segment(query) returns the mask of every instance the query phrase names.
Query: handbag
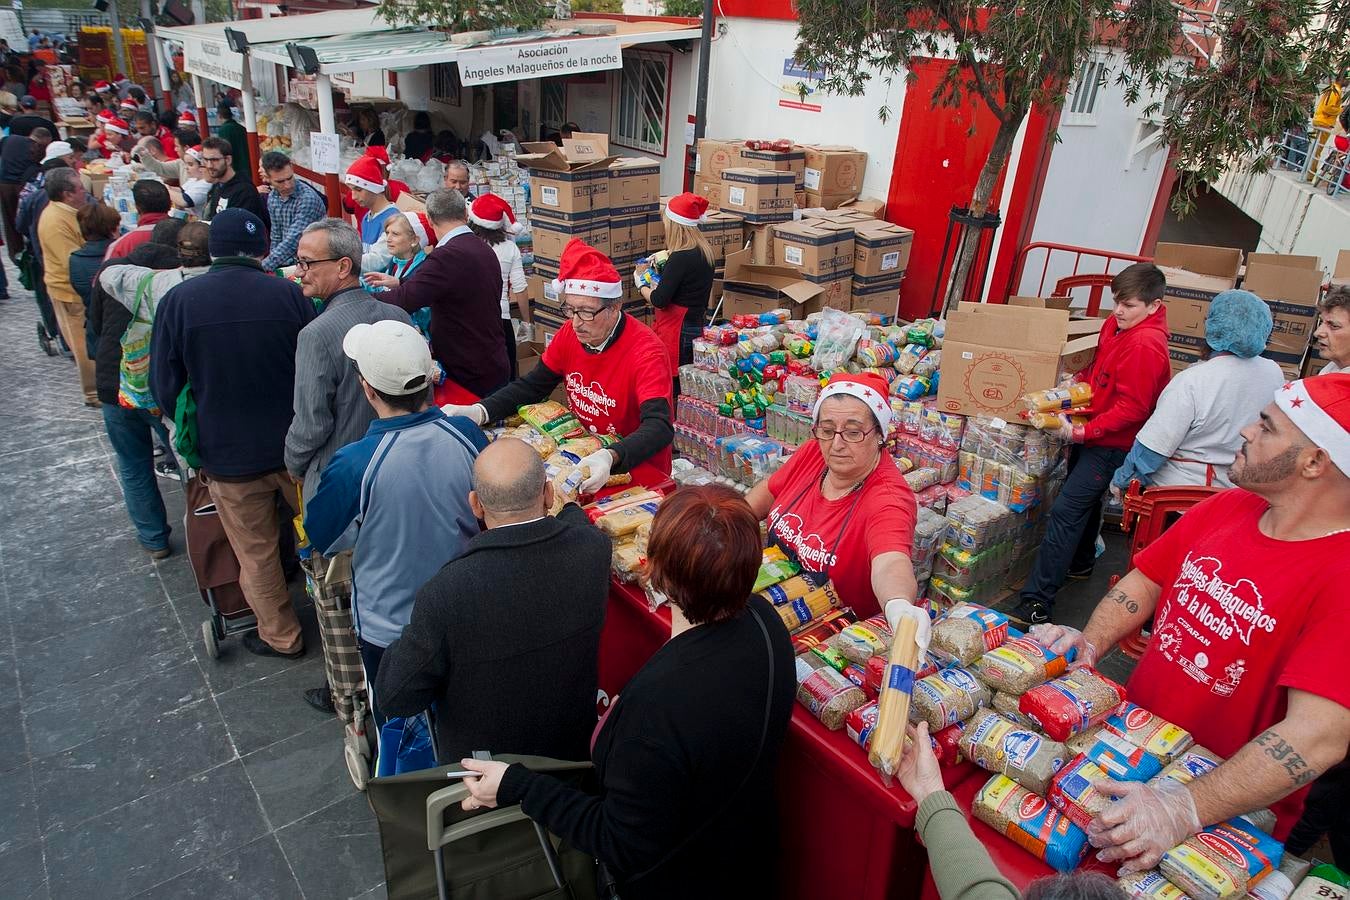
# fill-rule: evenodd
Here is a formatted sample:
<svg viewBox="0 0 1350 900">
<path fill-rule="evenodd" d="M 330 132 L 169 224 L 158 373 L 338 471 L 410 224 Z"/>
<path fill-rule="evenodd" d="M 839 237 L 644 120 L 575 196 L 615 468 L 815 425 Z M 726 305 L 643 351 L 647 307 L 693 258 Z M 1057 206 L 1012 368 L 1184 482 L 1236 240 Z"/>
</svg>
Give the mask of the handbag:
<svg viewBox="0 0 1350 900">
<path fill-rule="evenodd" d="M 436 767 L 437 762 L 431 736 L 429 720 L 425 713 L 408 717 L 392 717 L 381 726 L 379 736 L 379 752 L 376 765 L 375 777 L 387 777 Z"/>
<path fill-rule="evenodd" d="M 26 289 L 32 291 L 40 279 L 36 272 L 37 262 L 35 254 L 31 248 L 25 247 L 20 253 L 16 261 L 19 283 Z"/>
<path fill-rule="evenodd" d="M 190 469 L 201 469 L 201 464 L 197 439 L 197 426 L 195 397 L 190 383 L 186 383 L 180 392 L 176 402 L 174 417 L 175 425 L 174 448 Z"/>
<path fill-rule="evenodd" d="M 137 286 L 131 320 L 120 338 L 121 358 L 119 365 L 119 380 L 118 401 L 120 406 L 131 409 L 144 409 L 154 413 L 158 412 L 149 384 L 150 350 L 154 310 L 150 289 L 155 273 L 145 274 Z M 143 315 L 143 310 L 148 306 L 148 315 Z"/>
</svg>

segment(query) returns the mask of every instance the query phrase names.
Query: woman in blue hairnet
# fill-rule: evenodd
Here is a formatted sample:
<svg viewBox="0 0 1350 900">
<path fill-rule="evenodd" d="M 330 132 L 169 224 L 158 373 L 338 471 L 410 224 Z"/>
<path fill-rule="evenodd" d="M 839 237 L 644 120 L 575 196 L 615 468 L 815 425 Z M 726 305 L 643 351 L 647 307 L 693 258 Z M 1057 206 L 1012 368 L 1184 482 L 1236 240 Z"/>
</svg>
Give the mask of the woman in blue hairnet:
<svg viewBox="0 0 1350 900">
<path fill-rule="evenodd" d="M 1227 473 L 1243 440 L 1238 432 L 1253 421 L 1285 379 L 1276 362 L 1260 357 L 1272 330 L 1272 315 L 1266 303 L 1253 292 L 1229 289 L 1213 297 L 1206 319 L 1205 339 L 1210 349 L 1208 358 L 1176 374 L 1161 394 L 1154 412 L 1138 434 L 1128 456 L 1112 478 L 1111 493 L 1117 497 L 1135 477 L 1144 485 L 1212 485 L 1233 487 Z"/>
</svg>

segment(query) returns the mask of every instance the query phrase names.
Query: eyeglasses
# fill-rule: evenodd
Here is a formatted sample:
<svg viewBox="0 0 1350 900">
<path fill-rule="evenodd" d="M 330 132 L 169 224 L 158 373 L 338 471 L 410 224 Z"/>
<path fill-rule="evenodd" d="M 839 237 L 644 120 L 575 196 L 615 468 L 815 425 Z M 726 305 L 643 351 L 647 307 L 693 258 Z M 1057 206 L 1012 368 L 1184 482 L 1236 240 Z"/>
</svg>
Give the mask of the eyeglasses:
<svg viewBox="0 0 1350 900">
<path fill-rule="evenodd" d="M 308 270 L 312 267 L 318 264 L 335 261 L 342 258 L 327 258 L 314 260 L 297 259 L 296 264 L 296 270 L 300 272 L 304 272 Z"/>
<path fill-rule="evenodd" d="M 210 157 L 204 157 L 204 155 L 201 159 L 203 163 L 210 163 L 212 164 L 222 162 L 226 159 L 222 156 Z"/>
<path fill-rule="evenodd" d="M 862 429 L 852 428 L 840 430 L 828 425 L 812 427 L 811 432 L 813 437 L 819 441 L 827 443 L 832 442 L 836 435 L 842 437 L 846 443 L 859 443 L 876 430 L 875 428 Z"/>
<path fill-rule="evenodd" d="M 561 311 L 564 317 L 569 319 L 574 318 L 584 322 L 591 322 L 611 307 L 604 305 L 597 309 L 586 309 L 574 307 L 567 304 L 562 304 Z"/>
</svg>

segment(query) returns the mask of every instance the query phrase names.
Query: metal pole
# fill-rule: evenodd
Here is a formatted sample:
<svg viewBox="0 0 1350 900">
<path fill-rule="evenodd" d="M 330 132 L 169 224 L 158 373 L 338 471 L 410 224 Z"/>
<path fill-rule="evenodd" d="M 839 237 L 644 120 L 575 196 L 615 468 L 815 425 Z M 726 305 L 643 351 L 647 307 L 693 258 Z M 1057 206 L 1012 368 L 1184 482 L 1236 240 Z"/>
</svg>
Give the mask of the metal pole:
<svg viewBox="0 0 1350 900">
<path fill-rule="evenodd" d="M 241 95 L 249 156 L 248 162 L 252 179 L 256 185 L 260 184 L 259 163 L 259 146 L 255 102 L 252 84 L 251 60 L 249 53 L 244 53 L 240 55 L 242 60 L 241 81 Z"/>
<path fill-rule="evenodd" d="M 130 66 L 126 64 L 126 58 L 122 38 L 117 1 L 113 0 L 108 6 L 112 36 L 114 56 L 114 74 L 121 72 L 130 75 Z"/>
<path fill-rule="evenodd" d="M 715 22 L 714 11 L 714 0 L 704 0 L 703 5 L 696 90 L 695 135 L 695 150 L 698 142 L 706 133 L 706 121 L 712 36 Z"/>
<path fill-rule="evenodd" d="M 166 47 L 162 45 L 157 37 L 153 33 L 146 36 L 153 63 L 157 72 L 160 84 L 162 102 L 163 100 L 165 110 L 173 110 L 177 107 L 174 102 L 168 66 L 166 59 L 167 53 Z"/>
<path fill-rule="evenodd" d="M 197 111 L 200 135 L 204 141 L 210 135 L 205 99 L 206 97 L 205 87 L 200 76 L 192 73 L 191 80 Z"/>
<path fill-rule="evenodd" d="M 327 75 L 320 73 L 315 76 L 320 127 L 320 131 L 325 134 L 337 134 L 336 120 L 332 94 L 331 78 Z M 337 173 L 318 173 L 323 176 L 329 216 L 341 217 L 341 200 Z"/>
</svg>

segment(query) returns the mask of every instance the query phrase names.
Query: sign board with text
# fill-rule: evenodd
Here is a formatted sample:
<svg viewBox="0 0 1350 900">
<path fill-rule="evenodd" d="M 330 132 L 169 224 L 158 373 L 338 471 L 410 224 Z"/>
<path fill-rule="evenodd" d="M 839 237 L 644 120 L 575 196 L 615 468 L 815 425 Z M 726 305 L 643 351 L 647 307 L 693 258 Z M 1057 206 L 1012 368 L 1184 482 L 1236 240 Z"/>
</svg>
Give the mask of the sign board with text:
<svg viewBox="0 0 1350 900">
<path fill-rule="evenodd" d="M 622 68 L 622 57 L 619 39 L 612 37 L 571 39 L 540 43 L 506 45 L 463 50 L 456 54 L 461 83 L 467 86 L 573 74 Z"/>
<path fill-rule="evenodd" d="M 340 158 L 340 144 L 338 135 L 319 132 L 310 132 L 311 165 L 314 171 L 321 174 L 335 174 L 339 172 Z"/>
<path fill-rule="evenodd" d="M 208 78 L 235 88 L 242 87 L 243 56 L 231 50 L 226 44 L 194 37 L 183 37 L 184 67 L 188 73 Z"/>
</svg>

